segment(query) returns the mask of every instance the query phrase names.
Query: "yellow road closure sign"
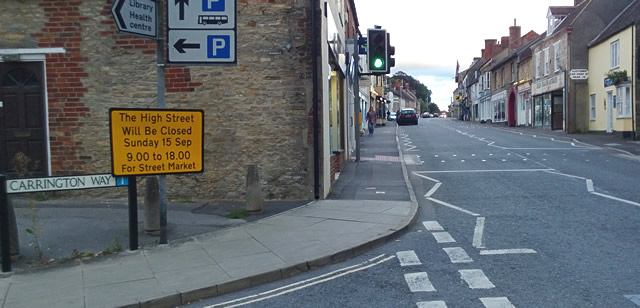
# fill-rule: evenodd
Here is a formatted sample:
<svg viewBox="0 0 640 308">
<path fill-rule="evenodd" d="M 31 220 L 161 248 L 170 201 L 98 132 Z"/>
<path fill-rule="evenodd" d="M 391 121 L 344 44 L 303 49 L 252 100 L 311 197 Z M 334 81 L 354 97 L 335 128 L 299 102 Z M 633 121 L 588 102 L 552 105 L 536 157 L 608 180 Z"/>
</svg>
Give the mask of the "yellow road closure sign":
<svg viewBox="0 0 640 308">
<path fill-rule="evenodd" d="M 112 108 L 109 112 L 111 143 L 112 171 L 115 176 L 185 173 L 203 172 L 203 158 L 204 110 L 139 109 L 128 109 Z"/>
</svg>

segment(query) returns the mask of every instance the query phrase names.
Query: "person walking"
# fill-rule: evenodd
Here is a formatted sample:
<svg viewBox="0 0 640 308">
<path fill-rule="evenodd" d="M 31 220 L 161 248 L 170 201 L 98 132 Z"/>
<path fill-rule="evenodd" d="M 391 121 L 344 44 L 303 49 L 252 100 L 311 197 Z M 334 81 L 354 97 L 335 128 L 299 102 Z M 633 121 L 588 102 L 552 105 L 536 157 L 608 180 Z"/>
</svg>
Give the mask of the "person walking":
<svg viewBox="0 0 640 308">
<path fill-rule="evenodd" d="M 371 106 L 367 114 L 367 119 L 369 134 L 369 136 L 373 136 L 374 128 L 375 130 L 376 117 L 376 113 L 373 108 L 373 106 Z"/>
</svg>

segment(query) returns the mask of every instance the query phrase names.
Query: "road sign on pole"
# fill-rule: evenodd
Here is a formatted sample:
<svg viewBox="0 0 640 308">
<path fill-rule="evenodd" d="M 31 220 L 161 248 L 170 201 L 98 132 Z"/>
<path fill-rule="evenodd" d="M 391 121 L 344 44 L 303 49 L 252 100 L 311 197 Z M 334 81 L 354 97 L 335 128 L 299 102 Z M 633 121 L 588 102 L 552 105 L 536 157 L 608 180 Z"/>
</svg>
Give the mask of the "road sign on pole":
<svg viewBox="0 0 640 308">
<path fill-rule="evenodd" d="M 236 16 L 237 0 L 175 0 L 167 2 L 167 34 L 168 62 L 175 64 L 236 64 L 236 44 Z"/>
<path fill-rule="evenodd" d="M 157 8 L 155 0 L 114 0 L 111 11 L 117 27 L 120 32 L 125 32 L 130 34 L 153 38 L 157 38 L 157 15 L 156 10 Z"/>
</svg>

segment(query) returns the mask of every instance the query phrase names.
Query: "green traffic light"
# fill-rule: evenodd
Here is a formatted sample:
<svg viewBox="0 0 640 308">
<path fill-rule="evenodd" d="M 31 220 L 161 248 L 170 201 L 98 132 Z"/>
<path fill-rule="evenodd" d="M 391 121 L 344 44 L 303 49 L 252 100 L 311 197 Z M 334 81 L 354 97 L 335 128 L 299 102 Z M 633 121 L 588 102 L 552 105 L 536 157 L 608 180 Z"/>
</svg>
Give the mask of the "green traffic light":
<svg viewBox="0 0 640 308">
<path fill-rule="evenodd" d="M 379 58 L 375 58 L 373 63 L 375 68 L 378 69 L 382 68 L 384 64 L 384 63 L 383 59 Z"/>
</svg>

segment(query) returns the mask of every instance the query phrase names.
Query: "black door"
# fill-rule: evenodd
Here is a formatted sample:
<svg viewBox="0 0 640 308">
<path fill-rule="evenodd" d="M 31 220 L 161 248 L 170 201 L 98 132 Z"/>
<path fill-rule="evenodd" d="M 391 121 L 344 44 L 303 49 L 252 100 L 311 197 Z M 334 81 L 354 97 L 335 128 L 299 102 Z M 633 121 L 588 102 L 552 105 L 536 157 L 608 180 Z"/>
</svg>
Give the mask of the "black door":
<svg viewBox="0 0 640 308">
<path fill-rule="evenodd" d="M 0 172 L 12 176 L 44 176 L 48 174 L 48 168 L 46 146 L 46 120 L 44 96 L 43 71 L 43 62 L 0 62 Z"/>
</svg>

